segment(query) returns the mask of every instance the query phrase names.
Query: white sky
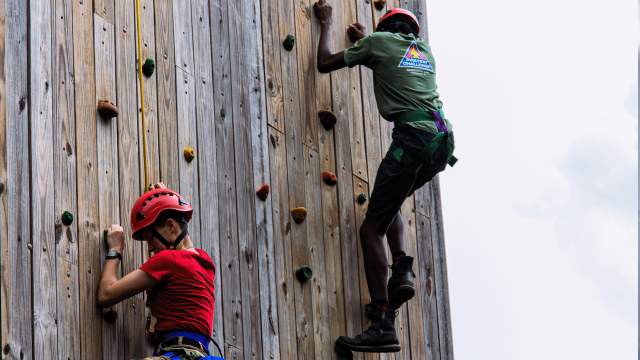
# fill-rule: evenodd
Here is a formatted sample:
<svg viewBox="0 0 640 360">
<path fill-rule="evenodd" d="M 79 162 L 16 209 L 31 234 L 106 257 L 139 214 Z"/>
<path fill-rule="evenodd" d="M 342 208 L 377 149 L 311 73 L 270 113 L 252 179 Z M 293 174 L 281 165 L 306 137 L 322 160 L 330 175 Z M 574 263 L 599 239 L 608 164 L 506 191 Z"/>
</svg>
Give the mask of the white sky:
<svg viewBox="0 0 640 360">
<path fill-rule="evenodd" d="M 442 191 L 455 357 L 459 359 L 536 359 L 634 359 L 638 351 L 638 106 L 638 2 L 631 0 L 543 0 L 534 2 L 506 0 L 427 0 L 430 40 L 437 65 L 438 83 L 445 112 L 455 128 L 458 164 L 441 174 Z"/>
</svg>

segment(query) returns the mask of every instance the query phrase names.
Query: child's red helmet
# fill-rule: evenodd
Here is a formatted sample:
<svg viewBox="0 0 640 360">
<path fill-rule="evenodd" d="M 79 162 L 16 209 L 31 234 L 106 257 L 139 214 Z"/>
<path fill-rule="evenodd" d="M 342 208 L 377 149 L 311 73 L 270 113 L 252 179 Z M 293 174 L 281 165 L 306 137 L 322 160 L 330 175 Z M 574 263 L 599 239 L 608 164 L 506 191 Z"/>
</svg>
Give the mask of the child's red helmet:
<svg viewBox="0 0 640 360">
<path fill-rule="evenodd" d="M 155 189 L 144 193 L 135 203 L 132 209 L 131 216 L 131 223 L 133 232 L 132 237 L 136 240 L 144 240 L 139 233 L 142 229 L 152 224 L 157 218 L 160 213 L 165 210 L 176 210 L 186 213 L 186 221 L 189 222 L 193 214 L 193 210 L 188 202 L 176 192 L 168 189 Z"/>
<path fill-rule="evenodd" d="M 407 10 L 400 8 L 394 8 L 392 9 L 387 11 L 380 19 L 377 26 L 381 26 L 379 25 L 385 20 L 393 16 L 403 15 L 407 17 L 412 21 L 412 25 L 415 27 L 416 33 L 419 33 L 419 24 L 416 16 L 411 12 Z"/>
</svg>

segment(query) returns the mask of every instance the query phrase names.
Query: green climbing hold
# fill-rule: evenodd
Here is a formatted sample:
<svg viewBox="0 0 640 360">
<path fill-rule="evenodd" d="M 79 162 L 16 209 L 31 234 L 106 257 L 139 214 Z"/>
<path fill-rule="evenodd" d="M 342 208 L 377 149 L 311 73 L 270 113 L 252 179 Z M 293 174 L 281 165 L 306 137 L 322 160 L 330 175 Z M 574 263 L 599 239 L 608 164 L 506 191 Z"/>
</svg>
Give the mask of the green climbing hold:
<svg viewBox="0 0 640 360">
<path fill-rule="evenodd" d="M 62 214 L 61 219 L 63 224 L 67 226 L 71 225 L 73 221 L 74 217 L 73 216 L 69 211 L 66 211 Z"/>
<path fill-rule="evenodd" d="M 299 280 L 299 281 L 304 282 L 312 277 L 313 274 L 311 268 L 305 265 L 300 268 L 301 269 L 296 270 L 296 275 Z"/>
<path fill-rule="evenodd" d="M 362 193 L 358 195 L 357 200 L 359 204 L 364 204 L 367 200 L 368 198 L 366 194 L 364 193 Z"/>
<path fill-rule="evenodd" d="M 142 71 L 145 76 L 148 77 L 152 76 L 153 72 L 154 74 L 155 66 L 154 59 L 148 58 L 145 62 L 142 68 Z"/>
<path fill-rule="evenodd" d="M 295 40 L 293 35 L 289 34 L 283 42 L 283 44 L 284 48 L 288 51 L 290 51 L 292 50 L 294 46 Z"/>
</svg>

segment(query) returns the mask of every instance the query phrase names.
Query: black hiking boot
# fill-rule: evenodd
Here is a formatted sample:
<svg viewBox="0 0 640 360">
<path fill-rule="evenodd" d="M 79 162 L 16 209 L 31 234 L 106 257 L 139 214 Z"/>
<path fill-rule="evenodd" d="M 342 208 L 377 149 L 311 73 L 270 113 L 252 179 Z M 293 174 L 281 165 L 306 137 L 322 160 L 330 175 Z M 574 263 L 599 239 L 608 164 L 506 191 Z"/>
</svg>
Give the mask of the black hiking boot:
<svg viewBox="0 0 640 360">
<path fill-rule="evenodd" d="M 368 316 L 371 321 L 371 326 L 361 334 L 351 338 L 344 336 L 339 337 L 336 342 L 336 346 L 346 350 L 361 352 L 372 352 L 376 353 L 399 352 L 401 349 L 397 335 L 394 326 L 396 315 L 396 309 L 391 309 L 375 308 Z"/>
<path fill-rule="evenodd" d="M 399 309 L 403 303 L 414 297 L 415 293 L 415 288 L 413 280 L 415 277 L 412 268 L 414 258 L 411 256 L 403 256 L 398 259 L 393 259 L 393 265 L 391 266 L 392 274 L 388 282 L 388 296 L 391 309 Z"/>
</svg>

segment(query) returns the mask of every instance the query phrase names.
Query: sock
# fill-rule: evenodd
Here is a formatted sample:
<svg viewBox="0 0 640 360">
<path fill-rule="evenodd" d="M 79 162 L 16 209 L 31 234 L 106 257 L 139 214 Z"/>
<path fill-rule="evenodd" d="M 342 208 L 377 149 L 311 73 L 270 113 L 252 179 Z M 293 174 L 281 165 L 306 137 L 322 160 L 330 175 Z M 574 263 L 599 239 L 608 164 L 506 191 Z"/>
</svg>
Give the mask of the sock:
<svg viewBox="0 0 640 360">
<path fill-rule="evenodd" d="M 372 301 L 371 304 L 373 309 L 380 308 L 384 309 L 388 309 L 389 307 L 389 301 L 381 300 L 383 301 Z"/>
<path fill-rule="evenodd" d="M 394 259 L 397 259 L 401 257 L 406 256 L 406 253 L 403 251 L 397 251 L 399 252 L 394 252 L 392 255 Z"/>
</svg>

